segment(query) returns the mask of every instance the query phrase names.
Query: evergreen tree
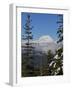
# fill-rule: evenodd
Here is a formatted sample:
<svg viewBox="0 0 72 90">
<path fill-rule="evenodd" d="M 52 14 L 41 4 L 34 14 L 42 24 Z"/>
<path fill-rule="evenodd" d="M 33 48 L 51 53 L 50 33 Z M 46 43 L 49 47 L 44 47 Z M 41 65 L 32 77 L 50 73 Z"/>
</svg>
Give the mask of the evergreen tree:
<svg viewBox="0 0 72 90">
<path fill-rule="evenodd" d="M 30 15 L 27 15 L 27 17 L 26 22 L 24 26 L 25 32 L 24 37 L 21 38 L 25 41 L 25 45 L 23 46 L 22 47 L 22 76 L 33 76 L 34 74 L 34 68 L 33 59 L 33 55 L 34 47 L 32 46 L 32 42 L 33 36 L 31 31 L 33 27 L 31 26 L 31 22 Z"/>
<path fill-rule="evenodd" d="M 48 70 L 49 68 L 48 72 L 49 70 L 49 75 L 63 75 L 63 45 L 57 49 L 56 52 L 55 56 L 53 56 L 50 52 L 49 50 L 48 54 Z M 58 28 L 57 32 L 58 38 L 57 44 L 58 42 L 58 44 L 62 44 L 63 42 L 63 15 L 58 15 L 58 22 L 57 20 Z"/>
<path fill-rule="evenodd" d="M 55 62 L 54 66 L 56 67 L 54 67 L 55 75 L 63 75 L 63 44 L 61 47 L 60 46 L 56 52 Z M 63 15 L 58 15 L 58 22 L 57 20 L 58 28 L 58 32 L 57 30 L 58 38 L 57 44 L 58 42 L 58 44 L 62 44 L 63 42 Z"/>
<path fill-rule="evenodd" d="M 47 73 L 48 75 L 52 75 L 53 71 L 53 66 L 54 58 L 54 54 L 50 51 L 52 50 L 49 50 L 47 56 Z"/>
</svg>

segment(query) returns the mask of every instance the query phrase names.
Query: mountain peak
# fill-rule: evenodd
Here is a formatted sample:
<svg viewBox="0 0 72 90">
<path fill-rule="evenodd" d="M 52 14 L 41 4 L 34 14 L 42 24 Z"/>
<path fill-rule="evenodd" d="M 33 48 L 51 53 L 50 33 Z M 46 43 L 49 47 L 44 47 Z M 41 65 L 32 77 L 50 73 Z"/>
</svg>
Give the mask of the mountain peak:
<svg viewBox="0 0 72 90">
<path fill-rule="evenodd" d="M 54 42 L 53 38 L 48 35 L 43 35 L 45 36 L 41 36 L 38 41 L 40 42 L 38 43 L 53 43 Z"/>
</svg>

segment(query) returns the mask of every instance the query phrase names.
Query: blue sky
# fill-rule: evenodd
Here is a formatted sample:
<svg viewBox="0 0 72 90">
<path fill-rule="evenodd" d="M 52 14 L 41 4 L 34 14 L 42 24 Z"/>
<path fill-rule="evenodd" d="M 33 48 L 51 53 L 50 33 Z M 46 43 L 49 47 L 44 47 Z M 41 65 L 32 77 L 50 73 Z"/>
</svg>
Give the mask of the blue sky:
<svg viewBox="0 0 72 90">
<path fill-rule="evenodd" d="M 58 18 L 58 14 L 44 14 L 40 13 L 42 14 L 38 13 L 29 13 L 32 21 L 31 24 L 34 28 L 32 30 L 33 38 L 36 39 L 37 39 L 44 35 L 44 36 L 47 35 L 51 36 L 55 41 L 57 38 L 57 33 L 56 35 L 58 24 L 57 26 L 57 22 L 56 24 Z M 21 28 L 22 32 L 21 30 L 23 36 L 24 31 L 25 31 L 23 27 L 25 25 L 26 21 L 26 20 L 28 13 L 22 12 L 21 15 Z"/>
</svg>

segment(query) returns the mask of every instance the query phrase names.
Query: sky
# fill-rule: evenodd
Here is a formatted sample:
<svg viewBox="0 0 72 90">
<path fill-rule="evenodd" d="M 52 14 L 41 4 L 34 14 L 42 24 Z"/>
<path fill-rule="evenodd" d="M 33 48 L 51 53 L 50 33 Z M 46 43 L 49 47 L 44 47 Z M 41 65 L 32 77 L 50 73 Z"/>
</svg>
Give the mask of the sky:
<svg viewBox="0 0 72 90">
<path fill-rule="evenodd" d="M 57 26 L 58 14 L 50 14 L 36 13 L 28 13 L 22 12 L 21 15 L 21 28 L 22 32 L 21 30 L 22 35 L 23 35 L 25 31 L 24 28 L 23 28 L 26 22 L 27 15 L 29 14 L 32 21 L 31 23 L 31 27 L 32 25 L 33 27 L 32 31 L 33 37 L 34 40 L 38 39 L 42 36 L 49 35 L 50 36 L 55 40 L 57 40 L 57 33 L 56 35 L 57 31 L 58 25 Z"/>
</svg>

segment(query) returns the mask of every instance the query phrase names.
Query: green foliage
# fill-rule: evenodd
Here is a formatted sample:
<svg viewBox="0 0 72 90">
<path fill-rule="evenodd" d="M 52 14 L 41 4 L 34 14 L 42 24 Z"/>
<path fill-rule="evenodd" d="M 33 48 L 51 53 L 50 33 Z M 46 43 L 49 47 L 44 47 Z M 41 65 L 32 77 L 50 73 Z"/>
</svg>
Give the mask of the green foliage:
<svg viewBox="0 0 72 90">
<path fill-rule="evenodd" d="M 50 65 L 54 60 L 54 54 L 50 51 L 52 50 L 49 50 L 47 56 L 47 61 L 48 71 L 48 75 L 52 75 L 53 70 L 53 66 L 51 65 L 50 67 Z"/>
<path fill-rule="evenodd" d="M 51 62 L 54 56 L 52 52 L 50 51 L 52 50 L 49 50 L 47 55 L 48 61 L 49 62 Z"/>
<path fill-rule="evenodd" d="M 62 49 L 61 47 L 58 51 L 57 49 L 56 56 L 57 54 L 57 58 L 55 58 L 55 61 L 53 66 L 54 70 L 53 75 L 63 75 L 63 56 L 61 52 L 62 50 Z"/>
</svg>

